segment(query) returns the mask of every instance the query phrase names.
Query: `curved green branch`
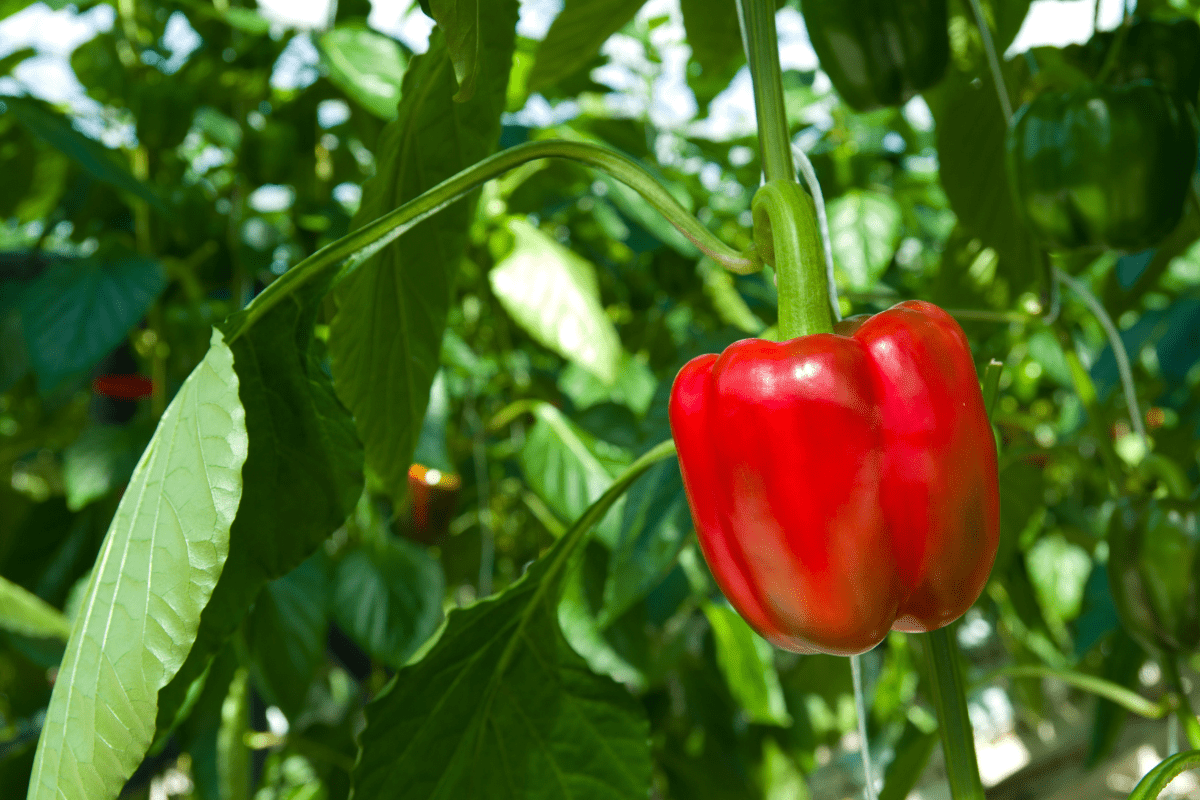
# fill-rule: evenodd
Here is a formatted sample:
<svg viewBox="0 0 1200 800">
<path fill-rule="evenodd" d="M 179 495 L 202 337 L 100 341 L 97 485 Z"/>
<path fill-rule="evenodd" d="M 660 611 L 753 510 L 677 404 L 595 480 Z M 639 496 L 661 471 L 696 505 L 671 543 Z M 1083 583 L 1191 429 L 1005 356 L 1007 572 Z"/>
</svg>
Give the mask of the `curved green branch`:
<svg viewBox="0 0 1200 800">
<path fill-rule="evenodd" d="M 576 161 L 603 171 L 634 189 L 700 250 L 729 270 L 741 274 L 753 273 L 762 267 L 757 259 L 738 252 L 722 242 L 676 201 L 674 197 L 646 170 L 635 161 L 610 149 L 589 143 L 548 140 L 527 143 L 503 150 L 460 172 L 410 201 L 321 249 L 298 263 L 270 285 L 248 306 L 239 326 L 226 337 L 232 342 L 277 304 L 313 279 L 338 266 L 346 274 L 421 222 L 459 200 L 484 183 L 530 161 L 548 158 L 560 158 Z"/>
<path fill-rule="evenodd" d="M 999 677 L 1026 678 L 1054 678 L 1074 687 L 1110 701 L 1130 712 L 1149 719 L 1163 719 L 1172 709 L 1168 702 L 1155 703 L 1121 685 L 1093 675 L 1037 665 L 1021 665 L 1001 668 L 987 675 L 981 680 L 979 684 L 989 683 Z"/>
</svg>

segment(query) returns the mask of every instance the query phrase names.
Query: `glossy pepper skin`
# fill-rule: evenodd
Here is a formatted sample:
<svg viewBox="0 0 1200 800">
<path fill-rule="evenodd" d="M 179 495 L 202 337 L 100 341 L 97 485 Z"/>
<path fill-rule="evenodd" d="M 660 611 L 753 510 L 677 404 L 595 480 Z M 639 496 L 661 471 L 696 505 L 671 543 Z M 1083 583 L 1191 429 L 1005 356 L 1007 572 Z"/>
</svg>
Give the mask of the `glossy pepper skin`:
<svg viewBox="0 0 1200 800">
<path fill-rule="evenodd" d="M 1006 143 L 1008 168 L 1017 203 L 1029 227 L 1048 245 L 1064 248 L 1104 247 L 1135 251 L 1153 246 L 1179 223 L 1197 156 L 1197 135 L 1190 109 L 1155 82 L 1144 81 L 1117 87 L 1090 84 L 1068 93 L 1047 92 L 1037 96 L 1014 115 Z"/>
<path fill-rule="evenodd" d="M 950 51 L 946 0 L 802 0 L 802 12 L 812 45 L 818 56 L 822 67 L 845 102 L 856 110 L 864 111 L 883 106 L 897 106 L 940 81 L 947 68 Z"/>
<path fill-rule="evenodd" d="M 1122 622 L 1131 635 L 1151 651 L 1184 654 L 1195 652 L 1200 646 L 1200 522 L 1194 501 L 1151 500 L 1137 505 L 1125 501 L 1114 513 L 1109 530 L 1109 553 L 1108 571 L 1111 591 Z"/>
<path fill-rule="evenodd" d="M 978 597 L 987 580 L 997 550 L 999 502 L 995 445 L 966 338 L 955 320 L 933 304 L 913 300 L 866 319 L 839 323 L 839 332 L 806 336 L 782 343 L 751 339 L 734 343 L 721 354 L 700 356 L 683 367 L 674 384 L 668 412 L 700 545 L 717 583 L 735 608 L 766 639 L 787 650 L 848 655 L 870 650 L 892 629 L 928 632 L 961 616 Z"/>
</svg>

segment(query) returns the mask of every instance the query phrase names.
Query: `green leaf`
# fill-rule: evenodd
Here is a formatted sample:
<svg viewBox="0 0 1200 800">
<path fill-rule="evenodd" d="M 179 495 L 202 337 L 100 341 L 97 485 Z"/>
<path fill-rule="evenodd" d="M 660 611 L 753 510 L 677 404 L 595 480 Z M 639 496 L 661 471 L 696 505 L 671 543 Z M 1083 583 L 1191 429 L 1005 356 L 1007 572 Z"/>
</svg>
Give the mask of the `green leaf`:
<svg viewBox="0 0 1200 800">
<path fill-rule="evenodd" d="M 95 179 L 135 196 L 159 211 L 166 211 L 163 201 L 147 186 L 136 178 L 116 160 L 115 154 L 101 143 L 89 138 L 74 128 L 68 118 L 54 111 L 47 105 L 33 99 L 4 96 L 0 103 L 33 134 L 74 161 Z"/>
<path fill-rule="evenodd" d="M 132 256 L 109 260 L 98 258 L 55 260 L 24 292 L 19 302 L 29 360 L 38 377 L 39 390 L 45 394 L 51 393 L 69 379 L 91 369 L 123 341 L 165 288 L 165 275 L 157 261 Z"/>
<path fill-rule="evenodd" d="M 1187 770 L 1200 768 L 1200 750 L 1191 750 L 1167 757 L 1147 773 L 1139 782 L 1132 793 L 1128 796 L 1128 800 L 1153 800 L 1161 795 L 1171 781 L 1178 775 Z"/>
<path fill-rule="evenodd" d="M 128 426 L 98 425 L 87 429 L 63 451 L 62 471 L 68 508 L 73 512 L 104 496 L 128 479 L 144 446 L 145 438 Z"/>
<path fill-rule="evenodd" d="M 937 730 L 925 731 L 910 721 L 906 721 L 905 727 L 895 747 L 895 755 L 884 772 L 884 785 L 878 794 L 878 800 L 905 800 L 916 786 L 922 775 L 939 739 Z"/>
<path fill-rule="evenodd" d="M 177 678 L 160 694 L 158 727 L 161 734 L 172 728 L 181 710 L 186 713 L 189 689 L 238 625 L 266 582 L 288 574 L 306 559 L 350 515 L 362 492 L 362 450 L 356 439 L 352 419 L 335 397 L 328 378 L 312 350 L 313 323 L 327 283 L 316 280 L 289 302 L 281 303 L 247 329 L 245 312 L 232 316 L 225 325 L 235 357 L 250 446 L 243 473 L 245 484 L 244 501 L 231 530 L 229 557 L 211 601 L 204 610 L 197 640 Z"/>
<path fill-rule="evenodd" d="M 459 103 L 469 101 L 474 94 L 479 58 L 480 38 L 479 31 L 480 19 L 479 0 L 430 0 L 430 10 L 438 25 L 445 33 L 447 50 L 453 64 L 459 88 L 453 99 Z"/>
<path fill-rule="evenodd" d="M 537 92 L 570 76 L 593 60 L 608 38 L 627 24 L 641 7 L 646 0 L 566 0 L 563 10 L 555 19 L 537 51 L 535 64 L 528 80 L 529 91 Z"/>
<path fill-rule="evenodd" d="M 294 718 L 304 709 L 310 686 L 325 655 L 328 626 L 326 611 L 329 594 L 325 555 L 319 552 L 283 577 L 265 585 L 246 621 L 246 635 L 256 672 L 256 683 L 269 703 L 279 706 L 288 717 Z"/>
<path fill-rule="evenodd" d="M 736 612 L 727 606 L 706 603 L 703 609 L 713 631 L 716 648 L 717 663 L 733 696 L 746 712 L 751 722 L 789 727 L 792 722 L 774 664 L 774 648 L 756 634 Z"/>
<path fill-rule="evenodd" d="M 812 796 L 803 775 L 796 766 L 794 762 L 773 739 L 768 738 L 763 741 L 763 758 L 761 770 L 764 793 L 764 800 L 807 800 Z"/>
<path fill-rule="evenodd" d="M 1026 565 L 1040 605 L 1052 630 L 1077 617 L 1081 609 L 1086 582 L 1092 568 L 1091 555 L 1081 547 L 1068 541 L 1059 533 L 1040 538 L 1026 554 Z"/>
<path fill-rule="evenodd" d="M 692 530 L 692 521 L 677 460 L 670 460 L 653 467 L 646 478 L 633 487 L 625 499 L 625 507 L 620 534 L 609 560 L 601 623 L 607 626 L 658 585 L 669 572 Z"/>
<path fill-rule="evenodd" d="M 753 312 L 737 290 L 732 275 L 709 257 L 705 256 L 697 262 L 697 272 L 703 281 L 704 291 L 723 322 L 745 333 L 758 336 L 766 327 L 765 323 Z"/>
<path fill-rule="evenodd" d="M 617 471 L 629 463 L 628 454 L 612 445 L 599 441 L 577 427 L 556 408 L 546 403 L 538 403 L 532 410 L 536 420 L 528 432 L 520 454 L 521 467 L 530 486 L 563 520 L 576 519 L 609 488 Z M 600 539 L 611 546 L 618 532 L 620 519 L 618 511 L 614 511 L 602 521 L 597 530 Z"/>
<path fill-rule="evenodd" d="M 36 595 L 0 576 L 0 629 L 24 636 L 39 638 L 57 638 L 65 641 L 70 637 L 71 625 L 60 611 Z"/>
<path fill-rule="evenodd" d="M 608 385 L 577 363 L 572 363 L 559 375 L 558 388 L 570 398 L 578 409 L 585 409 L 602 402 L 611 401 L 625 406 L 639 416 L 646 414 L 654 398 L 658 382 L 652 371 L 643 359 L 621 351 L 616 383 Z"/>
<path fill-rule="evenodd" d="M 351 551 L 337 564 L 331 598 L 334 618 L 345 633 L 371 656 L 394 668 L 399 668 L 433 635 L 441 621 L 445 582 L 440 564 L 422 548 L 405 540 L 390 537 L 379 543 Z"/>
<path fill-rule="evenodd" d="M 689 70 L 688 81 L 702 107 L 730 83 L 737 71 L 745 62 L 736 4 L 735 0 L 679 0 L 688 44 L 691 48 L 691 60 L 700 68 L 698 76 Z"/>
<path fill-rule="evenodd" d="M 1000 254 L 1002 271 L 1016 282 L 1017 288 L 1024 289 L 1033 278 L 1032 264 L 1035 247 L 1018 215 L 1006 167 L 1005 146 L 1007 127 L 992 81 L 986 73 L 980 76 L 951 72 L 939 87 L 926 95 L 935 117 L 940 178 L 951 206 L 964 228 Z"/>
<path fill-rule="evenodd" d="M 330 339 L 333 372 L 338 394 L 353 414 L 366 451 L 367 462 L 395 499 L 405 495 L 407 472 L 436 371 L 454 280 L 466 243 L 474 203 L 459 203 L 438 213 L 360 266 L 338 289 L 338 312 L 333 321 Z M 475 96 L 467 103 L 456 104 L 451 100 L 457 86 L 442 35 L 435 30 L 428 52 L 414 59 L 406 74 L 398 118 L 383 130 L 377 148 L 377 176 L 365 185 L 361 207 L 351 227 L 359 228 L 491 153 L 497 145 L 514 42 L 517 7 L 515 0 L 505 0 L 481 6 L 481 58 Z"/>
<path fill-rule="evenodd" d="M 895 253 L 901 230 L 901 210 L 899 204 L 889 196 L 876 192 L 855 189 L 831 201 L 828 207 L 828 220 L 833 253 L 841 284 L 855 291 L 866 291 L 874 287 L 889 265 Z"/>
<path fill-rule="evenodd" d="M 401 86 L 407 63 L 407 59 L 400 45 L 389 37 L 357 24 L 338 26 L 318 38 L 318 45 L 328 69 L 330 80 L 371 113 L 385 120 L 395 119 L 401 94 Z"/>
<path fill-rule="evenodd" d="M 359 800 L 427 800 L 471 797 L 481 800 L 539 798 L 642 798 L 649 792 L 651 772 L 649 733 L 642 704 L 612 680 L 593 674 L 562 637 L 555 611 L 563 570 L 583 536 L 650 464 L 674 451 L 668 442 L 631 467 L 528 572 L 503 593 L 464 609 L 451 610 L 444 632 L 422 660 L 400 670 L 380 698 L 369 706 L 354 778 L 354 796 Z"/>
<path fill-rule="evenodd" d="M 622 350 L 617 331 L 601 305 L 597 279 L 593 265 L 563 246 L 522 218 L 511 218 L 507 224 L 515 239 L 513 251 L 493 267 L 488 278 L 494 294 L 514 321 L 539 343 L 589 371 L 610 387 L 617 380 Z"/>
<path fill-rule="evenodd" d="M 221 707 L 220 724 L 217 735 L 216 765 L 221 800 L 249 800 L 251 772 L 250 751 L 244 739 L 250 728 L 249 676 L 247 670 L 239 669 L 230 682 L 227 695 Z"/>
<path fill-rule="evenodd" d="M 196 636 L 201 613 L 212 593 L 228 553 L 230 528 L 242 497 L 241 470 L 247 455 L 247 434 L 232 353 L 216 330 L 208 354 L 192 372 L 166 410 L 124 494 L 96 562 L 84 602 L 74 625 L 47 713 L 32 773 L 29 800 L 50 800 L 61 797 L 115 798 L 151 745 L 158 692 L 180 668 Z"/>
</svg>

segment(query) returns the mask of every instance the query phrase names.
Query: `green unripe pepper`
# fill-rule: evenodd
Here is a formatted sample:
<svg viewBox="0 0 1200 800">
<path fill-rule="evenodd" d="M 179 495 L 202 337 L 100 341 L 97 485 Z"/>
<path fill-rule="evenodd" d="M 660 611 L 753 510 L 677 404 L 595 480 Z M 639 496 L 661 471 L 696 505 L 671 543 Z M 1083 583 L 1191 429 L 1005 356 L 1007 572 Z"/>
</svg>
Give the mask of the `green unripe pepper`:
<svg viewBox="0 0 1200 800">
<path fill-rule="evenodd" d="M 845 102 L 856 110 L 863 111 L 883 106 L 897 106 L 940 81 L 946 71 L 950 52 L 946 0 L 802 0 L 801 7 L 810 40 L 824 70 Z"/>
<path fill-rule="evenodd" d="M 1180 18 L 1172 21 L 1134 20 L 1121 40 L 1121 28 L 1096 33 L 1086 45 L 1076 45 L 1066 48 L 1067 56 L 1078 62 L 1094 79 L 1100 75 L 1113 47 L 1119 46 L 1111 71 L 1105 76 L 1108 83 L 1121 84 L 1144 80 L 1153 80 L 1160 83 L 1178 99 L 1195 104 L 1200 93 L 1200 24 L 1189 18 Z"/>
<path fill-rule="evenodd" d="M 1110 523 L 1108 572 L 1111 590 L 1121 621 L 1132 636 L 1149 649 L 1163 653 L 1187 654 L 1200 647 L 1200 526 L 1195 502 L 1175 500 L 1151 500 L 1137 506 L 1125 501 L 1115 512 Z"/>
<path fill-rule="evenodd" d="M 1179 223 L 1197 156 L 1197 134 L 1192 109 L 1150 80 L 1121 86 L 1087 85 L 1065 93 L 1044 92 L 1015 113 L 1007 139 L 1007 162 L 1015 199 L 1028 225 L 1048 245 L 1064 248 L 1105 247 L 1136 251 L 1156 244 Z"/>
</svg>

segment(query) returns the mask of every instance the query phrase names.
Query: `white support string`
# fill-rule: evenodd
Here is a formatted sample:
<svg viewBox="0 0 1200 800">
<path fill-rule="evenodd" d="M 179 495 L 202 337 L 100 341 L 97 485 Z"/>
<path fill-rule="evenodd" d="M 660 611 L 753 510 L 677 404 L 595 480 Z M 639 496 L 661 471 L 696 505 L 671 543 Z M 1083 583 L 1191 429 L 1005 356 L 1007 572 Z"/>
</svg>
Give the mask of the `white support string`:
<svg viewBox="0 0 1200 800">
<path fill-rule="evenodd" d="M 866 724 L 866 708 L 861 666 L 861 655 L 852 655 L 850 659 L 860 742 L 860 751 L 862 758 L 864 774 L 865 790 L 867 800 L 877 800 L 876 789 L 868 744 Z"/>
<path fill-rule="evenodd" d="M 826 271 L 831 308 L 835 322 L 842 319 L 835 280 L 832 247 L 823 193 L 811 162 L 805 153 L 797 144 L 793 143 L 792 150 L 796 164 L 798 175 L 802 177 L 813 198 L 823 245 L 826 264 Z"/>
</svg>

